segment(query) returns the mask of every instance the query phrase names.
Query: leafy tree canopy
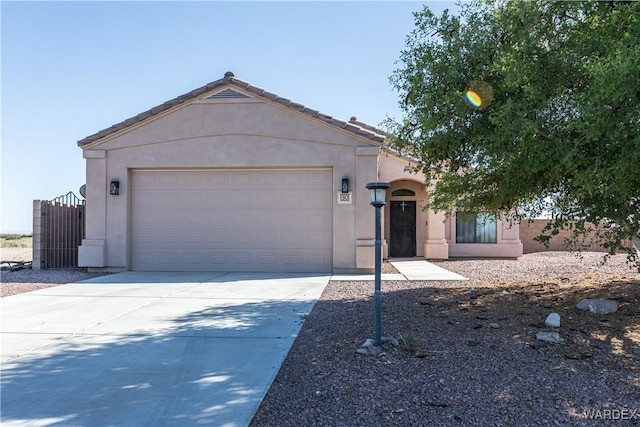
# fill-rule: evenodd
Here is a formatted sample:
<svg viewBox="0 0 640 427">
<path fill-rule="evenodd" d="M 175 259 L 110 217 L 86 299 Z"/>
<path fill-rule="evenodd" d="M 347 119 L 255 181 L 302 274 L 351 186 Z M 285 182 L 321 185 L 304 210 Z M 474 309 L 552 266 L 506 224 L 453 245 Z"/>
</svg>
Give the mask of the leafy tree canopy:
<svg viewBox="0 0 640 427">
<path fill-rule="evenodd" d="M 390 148 L 417 160 L 416 170 L 423 171 L 430 182 L 436 182 L 429 199 L 432 209 L 449 211 L 460 206 L 467 210 L 532 217 L 550 213 L 555 220 L 551 231 L 572 226 L 578 235 L 588 223 L 606 225 L 600 240 L 613 252 L 621 248 L 625 238 L 640 242 L 640 226 L 640 2 L 477 0 L 462 5 L 458 16 L 444 12 L 439 18 L 426 7 L 415 15 L 415 27 L 408 37 L 396 71 L 389 79 L 401 95 L 402 121 L 387 120 L 384 125 L 396 138 L 390 141 Z M 630 258 L 636 256 L 635 251 L 629 250 Z"/>
</svg>

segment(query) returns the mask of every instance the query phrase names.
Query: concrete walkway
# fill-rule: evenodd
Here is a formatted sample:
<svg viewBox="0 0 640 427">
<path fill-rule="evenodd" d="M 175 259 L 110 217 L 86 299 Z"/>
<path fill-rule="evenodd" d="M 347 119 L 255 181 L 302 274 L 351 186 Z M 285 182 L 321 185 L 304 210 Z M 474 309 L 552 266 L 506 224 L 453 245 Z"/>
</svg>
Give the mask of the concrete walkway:
<svg viewBox="0 0 640 427">
<path fill-rule="evenodd" d="M 328 282 L 330 276 L 223 273 L 143 273 L 127 272 L 13 296 L 1 299 L 1 426 L 193 426 L 198 425 L 245 426 L 249 423 L 278 371 L 303 322 Z"/>
<path fill-rule="evenodd" d="M 393 260 L 389 262 L 403 275 L 409 280 L 414 281 L 422 280 L 439 281 L 447 281 L 468 280 L 467 278 L 449 271 L 423 259 L 419 259 L 411 258 L 412 259 Z"/>
<path fill-rule="evenodd" d="M 417 258 L 411 258 L 407 259 L 401 259 L 388 261 L 399 271 L 399 274 L 381 274 L 381 281 L 388 281 L 407 280 L 414 281 L 426 280 L 433 281 L 449 281 L 468 280 L 465 277 L 449 271 L 423 259 Z M 339 281 L 371 281 L 375 280 L 374 274 L 341 274 L 332 276 L 330 280 Z"/>
</svg>

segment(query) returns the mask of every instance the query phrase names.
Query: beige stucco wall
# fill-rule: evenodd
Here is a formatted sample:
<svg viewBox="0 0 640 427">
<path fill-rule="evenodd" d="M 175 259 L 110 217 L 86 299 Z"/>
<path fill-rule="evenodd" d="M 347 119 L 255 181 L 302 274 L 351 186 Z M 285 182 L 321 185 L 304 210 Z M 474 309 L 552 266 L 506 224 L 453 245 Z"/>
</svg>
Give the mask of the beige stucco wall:
<svg viewBox="0 0 640 427">
<path fill-rule="evenodd" d="M 569 229 L 562 230 L 556 235 L 551 237 L 548 248 L 533 239 L 541 234 L 546 225 L 552 220 L 544 219 L 535 219 L 531 221 L 525 220 L 519 224 L 519 231 L 523 247 L 524 254 L 545 251 L 556 251 L 585 250 L 597 252 L 608 252 L 608 249 L 603 247 L 597 243 L 595 232 L 590 233 L 586 236 L 580 238 L 575 242 L 575 246 L 568 248 L 564 239 L 570 238 L 573 230 Z M 629 240 L 625 242 L 625 246 L 631 248 L 633 243 Z M 589 223 L 585 226 L 589 228 L 596 228 L 593 224 Z"/>
<path fill-rule="evenodd" d="M 449 217 L 444 213 L 426 209 L 423 201 L 427 194 L 428 188 L 425 184 L 425 176 L 420 173 L 415 174 L 406 171 L 406 167 L 411 163 L 407 160 L 388 153 L 383 153 L 380 158 L 380 180 L 391 183 L 388 200 L 416 200 L 418 207 L 416 222 L 416 233 L 417 255 L 432 260 L 440 260 L 452 257 L 479 257 L 516 258 L 522 256 L 522 244 L 519 238 L 519 228 L 517 224 L 513 226 L 503 219 L 498 219 L 496 244 L 456 244 L 455 239 L 455 216 Z M 417 197 L 391 197 L 391 192 L 401 188 L 406 188 L 415 192 Z M 390 230 L 389 219 L 385 219 L 385 236 L 389 236 Z M 388 206 L 384 209 L 388 216 Z"/>
<path fill-rule="evenodd" d="M 373 211 L 368 204 L 369 192 L 365 188 L 366 182 L 375 181 L 379 148 L 370 141 L 269 101 L 256 99 L 251 101 L 231 100 L 212 102 L 194 101 L 168 111 L 89 145 L 84 150 L 84 156 L 87 160 L 87 225 L 86 238 L 80 248 L 79 261 L 81 266 L 110 270 L 125 270 L 129 268 L 128 231 L 128 215 L 130 208 L 129 180 L 131 171 L 138 169 L 152 169 L 269 168 L 282 168 L 329 167 L 333 169 L 334 194 L 340 190 L 342 176 L 348 176 L 353 197 L 352 205 L 338 205 L 335 199 L 333 209 L 333 271 L 365 270 L 373 268 Z M 116 178 L 120 183 L 120 195 L 108 195 L 109 181 Z"/>
<path fill-rule="evenodd" d="M 347 205 L 333 203 L 333 272 L 370 271 L 374 268 L 374 210 L 370 205 L 369 191 L 364 187 L 368 182 L 379 181 L 391 183 L 389 198 L 393 190 L 403 188 L 415 190 L 418 207 L 416 226 L 416 254 L 429 259 L 446 259 L 451 256 L 514 257 L 522 255 L 522 247 L 518 235 L 518 227 L 512 228 L 501 221 L 498 231 L 498 243 L 493 245 L 455 245 L 455 222 L 438 213 L 422 208 L 427 189 L 424 184 L 424 175 L 406 172 L 407 160 L 381 151 L 372 141 L 271 101 L 254 97 L 250 99 L 238 99 L 211 101 L 193 100 L 123 129 L 83 147 L 83 155 L 87 163 L 87 215 L 86 238 L 79 249 L 79 265 L 98 270 L 118 271 L 130 269 L 129 236 L 129 214 L 131 205 L 129 183 L 132 171 L 141 169 L 294 168 L 320 167 L 333 169 L 334 195 L 340 191 L 342 177 L 349 178 L 352 203 Z M 383 239 L 384 257 L 387 253 L 385 236 L 389 235 L 388 207 L 383 210 Z M 120 195 L 109 195 L 109 183 L 113 178 L 120 181 Z"/>
<path fill-rule="evenodd" d="M 517 258 L 523 256 L 523 246 L 519 237 L 519 223 L 511 224 L 506 218 L 499 218 L 497 222 L 496 233 L 496 243 L 456 243 L 456 234 L 455 213 L 446 222 L 446 238 L 449 245 L 449 253 L 451 257 L 494 258 L 492 257 L 505 258 Z"/>
</svg>

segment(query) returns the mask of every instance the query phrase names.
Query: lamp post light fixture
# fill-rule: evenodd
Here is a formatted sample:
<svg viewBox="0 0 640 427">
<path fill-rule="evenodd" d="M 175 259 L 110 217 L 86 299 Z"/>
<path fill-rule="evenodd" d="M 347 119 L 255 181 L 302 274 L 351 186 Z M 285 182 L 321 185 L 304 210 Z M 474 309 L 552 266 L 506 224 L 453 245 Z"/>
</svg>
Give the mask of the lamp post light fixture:
<svg viewBox="0 0 640 427">
<path fill-rule="evenodd" d="M 381 260 L 382 256 L 381 249 L 381 209 L 385 204 L 387 190 L 391 184 L 384 182 L 372 182 L 366 184 L 366 188 L 370 190 L 371 198 L 371 205 L 375 207 L 375 281 L 374 304 L 374 337 L 375 345 L 379 347 L 381 344 Z"/>
</svg>

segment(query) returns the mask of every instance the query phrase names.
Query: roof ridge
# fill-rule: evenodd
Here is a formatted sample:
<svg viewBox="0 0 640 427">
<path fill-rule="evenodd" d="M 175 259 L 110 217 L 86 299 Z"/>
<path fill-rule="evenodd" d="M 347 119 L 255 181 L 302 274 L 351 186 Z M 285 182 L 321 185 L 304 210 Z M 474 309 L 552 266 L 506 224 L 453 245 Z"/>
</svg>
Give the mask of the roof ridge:
<svg viewBox="0 0 640 427">
<path fill-rule="evenodd" d="M 273 93 L 244 81 L 236 78 L 232 72 L 227 71 L 222 78 L 195 89 L 127 119 L 86 137 L 78 141 L 78 146 L 82 147 L 151 117 L 184 103 L 225 84 L 230 84 L 251 93 L 320 120 L 375 142 L 381 144 L 389 134 L 372 126 L 357 121 L 353 116 L 349 122 L 340 120 L 316 110 Z"/>
</svg>

